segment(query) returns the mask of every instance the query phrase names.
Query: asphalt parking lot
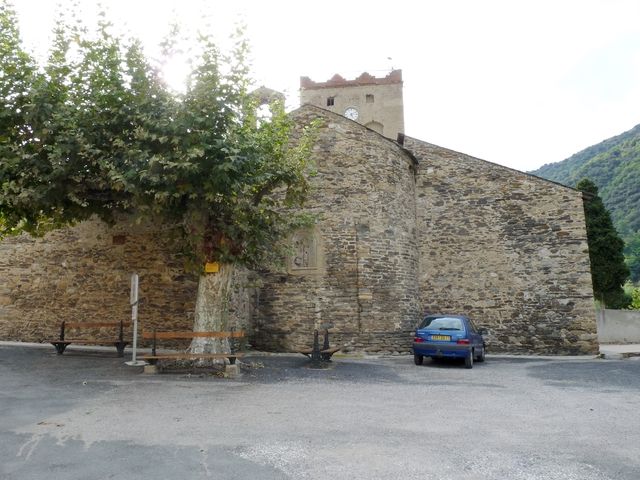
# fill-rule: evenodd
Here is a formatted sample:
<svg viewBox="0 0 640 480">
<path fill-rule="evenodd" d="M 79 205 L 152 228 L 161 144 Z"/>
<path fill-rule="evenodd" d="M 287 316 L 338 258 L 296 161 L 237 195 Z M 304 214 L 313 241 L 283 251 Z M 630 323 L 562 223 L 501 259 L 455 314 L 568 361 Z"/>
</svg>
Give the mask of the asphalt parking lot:
<svg viewBox="0 0 640 480">
<path fill-rule="evenodd" d="M 636 480 L 640 477 L 640 360 L 603 360 L 588 358 L 556 359 L 493 357 L 469 371 L 459 364 L 426 362 L 418 368 L 409 356 L 382 358 L 338 358 L 328 370 L 309 370 L 305 357 L 286 355 L 248 357 L 241 377 L 232 380 L 213 375 L 174 374 L 142 375 L 140 367 L 128 367 L 110 352 L 81 353 L 73 351 L 57 357 L 52 347 L 0 346 L 0 477 L 4 480 L 53 479 L 328 479 L 332 478 L 373 479 Z"/>
</svg>

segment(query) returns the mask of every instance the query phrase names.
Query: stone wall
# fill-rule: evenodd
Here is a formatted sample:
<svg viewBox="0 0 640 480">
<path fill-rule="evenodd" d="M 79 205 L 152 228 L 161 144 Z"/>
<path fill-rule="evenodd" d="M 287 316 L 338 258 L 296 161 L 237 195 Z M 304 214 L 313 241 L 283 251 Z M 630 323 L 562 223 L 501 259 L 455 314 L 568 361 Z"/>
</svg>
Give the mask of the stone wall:
<svg viewBox="0 0 640 480">
<path fill-rule="evenodd" d="M 178 255 L 172 253 L 171 243 L 165 239 L 156 227 L 132 226 L 124 222 L 112 228 L 100 221 L 94 220 L 48 234 L 43 238 L 34 239 L 26 235 L 6 239 L 0 242 L 0 339 L 39 342 L 50 339 L 58 334 L 60 321 L 111 321 L 128 320 L 132 317 L 129 302 L 131 273 L 138 272 L 140 279 L 140 295 L 139 320 L 146 327 L 191 329 L 198 279 L 184 273 L 183 264 Z"/>
<path fill-rule="evenodd" d="M 313 191 L 305 209 L 316 214 L 318 221 L 315 229 L 307 235 L 308 250 L 302 244 L 299 265 L 294 262 L 286 271 L 265 274 L 257 309 L 255 341 L 258 347 L 271 350 L 293 350 L 311 344 L 313 330 L 332 326 L 332 343 L 347 345 L 347 349 L 371 351 L 406 351 L 420 310 L 416 282 L 418 267 L 415 221 L 415 161 L 396 144 L 378 134 L 340 116 L 311 106 L 304 106 L 295 114 L 300 124 L 308 123 L 314 118 L 321 118 L 323 123 L 313 153 L 318 174 L 312 179 Z"/>
<path fill-rule="evenodd" d="M 346 350 L 377 352 L 409 352 L 413 330 L 424 312 L 466 313 L 491 331 L 487 338 L 490 351 L 529 353 L 591 353 L 596 351 L 596 327 L 581 193 L 535 177 L 406 137 L 405 149 L 377 133 L 339 115 L 308 105 L 292 113 L 301 126 L 318 117 L 323 121 L 313 152 L 317 173 L 306 209 L 317 216 L 316 226 L 292 238 L 292 255 L 286 268 L 261 273 L 258 283 L 247 272 L 239 271 L 232 300 L 234 323 L 249 330 L 250 341 L 256 348 L 274 351 L 289 351 L 310 345 L 314 329 L 332 328 L 332 344 L 346 345 Z M 124 220 L 113 228 L 95 220 L 52 233 L 40 239 L 21 236 L 0 241 L 0 339 L 44 342 L 56 334 L 61 320 L 88 321 L 130 319 L 129 281 L 132 271 L 140 274 L 140 320 L 146 328 L 191 329 L 198 278 L 185 274 L 179 251 L 159 225 L 131 226 Z M 253 314 L 251 324 L 242 322 Z"/>
<path fill-rule="evenodd" d="M 581 193 L 539 178 L 407 137 L 404 145 L 415 154 L 420 164 L 417 183 L 417 204 L 420 245 L 420 299 L 425 311 L 469 314 L 480 325 L 489 328 L 488 342 L 490 351 L 526 353 L 593 353 L 597 352 L 595 314 Z"/>
</svg>

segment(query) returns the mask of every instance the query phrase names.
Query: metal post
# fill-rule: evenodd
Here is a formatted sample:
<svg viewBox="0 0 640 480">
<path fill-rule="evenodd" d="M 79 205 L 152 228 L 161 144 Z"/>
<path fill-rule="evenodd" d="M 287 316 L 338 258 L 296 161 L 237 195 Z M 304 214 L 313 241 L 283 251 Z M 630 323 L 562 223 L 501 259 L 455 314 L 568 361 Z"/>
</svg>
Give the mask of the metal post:
<svg viewBox="0 0 640 480">
<path fill-rule="evenodd" d="M 132 351 L 132 360 L 124 363 L 131 366 L 140 366 L 147 365 L 147 362 L 141 360 L 137 360 L 137 336 L 138 324 L 137 320 L 138 314 L 138 294 L 139 278 L 137 273 L 133 273 L 131 277 L 130 303 L 132 307 L 132 320 L 133 328 Z"/>
</svg>

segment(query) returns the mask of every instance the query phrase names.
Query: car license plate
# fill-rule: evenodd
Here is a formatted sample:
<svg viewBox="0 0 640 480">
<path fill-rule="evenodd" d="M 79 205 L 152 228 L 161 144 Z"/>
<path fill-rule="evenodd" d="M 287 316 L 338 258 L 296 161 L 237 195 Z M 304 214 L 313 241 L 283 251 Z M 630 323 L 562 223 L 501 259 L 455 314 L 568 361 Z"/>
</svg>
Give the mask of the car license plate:
<svg viewBox="0 0 640 480">
<path fill-rule="evenodd" d="M 431 338 L 432 340 L 439 341 L 450 341 L 451 339 L 451 337 L 447 335 L 432 335 Z"/>
</svg>

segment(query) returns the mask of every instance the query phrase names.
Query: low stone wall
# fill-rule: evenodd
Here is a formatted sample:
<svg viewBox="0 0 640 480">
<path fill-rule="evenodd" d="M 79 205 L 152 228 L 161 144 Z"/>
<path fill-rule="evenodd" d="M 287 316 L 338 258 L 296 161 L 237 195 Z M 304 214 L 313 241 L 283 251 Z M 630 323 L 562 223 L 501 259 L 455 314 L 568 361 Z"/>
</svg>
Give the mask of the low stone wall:
<svg viewBox="0 0 640 480">
<path fill-rule="evenodd" d="M 41 238 L 34 238 L 24 235 L 4 239 L 0 245 L 0 339 L 34 342 L 45 342 L 58 334 L 61 321 L 115 321 L 131 319 L 131 309 L 129 303 L 131 273 L 136 272 L 140 275 L 140 300 L 139 319 L 144 328 L 179 329 L 192 329 L 194 305 L 197 289 L 197 277 L 185 273 L 183 262 L 175 247 L 158 232 L 158 227 L 150 225 L 133 225 L 123 222 L 111 227 L 98 220 L 91 220 L 72 227 L 52 232 Z"/>
<path fill-rule="evenodd" d="M 625 344 L 640 343 L 640 311 L 630 310 L 606 310 L 598 311 L 597 326 L 598 339 L 601 344 Z"/>
</svg>

